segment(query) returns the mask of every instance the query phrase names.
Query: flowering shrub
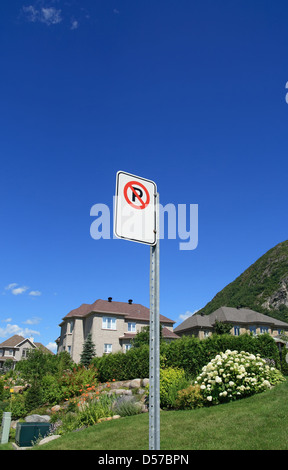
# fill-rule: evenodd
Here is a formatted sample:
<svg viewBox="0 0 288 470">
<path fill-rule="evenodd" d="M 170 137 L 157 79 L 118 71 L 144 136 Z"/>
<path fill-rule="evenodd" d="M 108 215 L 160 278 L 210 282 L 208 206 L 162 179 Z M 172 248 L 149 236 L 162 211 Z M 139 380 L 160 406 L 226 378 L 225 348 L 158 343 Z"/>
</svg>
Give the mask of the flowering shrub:
<svg viewBox="0 0 288 470">
<path fill-rule="evenodd" d="M 226 350 L 225 353 L 221 352 L 203 368 L 195 383 L 200 386 L 201 393 L 207 404 L 216 404 L 241 398 L 258 393 L 270 388 L 274 385 L 285 380 L 281 372 L 274 367 L 269 366 L 264 359 L 261 358 L 259 354 L 255 355 L 244 351 L 239 352 L 237 351 Z"/>
<path fill-rule="evenodd" d="M 79 389 L 80 397 L 75 396 L 69 400 L 66 398 L 68 403 L 67 412 L 63 411 L 59 416 L 59 411 L 51 419 L 54 423 L 60 416 L 61 423 L 60 427 L 57 430 L 57 434 L 63 434 L 83 427 L 87 427 L 95 424 L 101 420 L 101 418 L 106 418 L 114 416 L 114 406 L 116 399 L 115 394 L 105 391 L 101 393 L 95 385 L 85 384 L 84 388 Z M 110 384 L 106 382 L 106 387 L 109 391 Z"/>
</svg>

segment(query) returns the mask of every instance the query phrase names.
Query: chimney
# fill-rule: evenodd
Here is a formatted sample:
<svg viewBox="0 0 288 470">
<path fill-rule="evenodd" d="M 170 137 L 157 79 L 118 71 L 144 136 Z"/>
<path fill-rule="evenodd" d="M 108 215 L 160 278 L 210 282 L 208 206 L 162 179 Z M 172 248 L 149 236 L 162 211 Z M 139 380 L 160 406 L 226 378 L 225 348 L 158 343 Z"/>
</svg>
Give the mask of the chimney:
<svg viewBox="0 0 288 470">
<path fill-rule="evenodd" d="M 128 302 L 130 304 L 132 304 L 133 300 L 131 299 L 129 299 Z"/>
<path fill-rule="evenodd" d="M 108 302 L 112 302 L 112 297 L 108 297 Z"/>
</svg>

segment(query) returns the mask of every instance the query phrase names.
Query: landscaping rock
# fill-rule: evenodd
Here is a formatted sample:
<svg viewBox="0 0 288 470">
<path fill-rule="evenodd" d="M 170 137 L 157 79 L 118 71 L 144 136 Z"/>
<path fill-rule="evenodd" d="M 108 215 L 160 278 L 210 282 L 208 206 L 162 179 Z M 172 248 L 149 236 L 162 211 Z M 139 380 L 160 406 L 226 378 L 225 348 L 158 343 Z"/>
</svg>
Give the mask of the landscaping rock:
<svg viewBox="0 0 288 470">
<path fill-rule="evenodd" d="M 149 385 L 149 378 L 144 378 L 142 382 L 142 386 L 145 387 L 148 385 Z"/>
<path fill-rule="evenodd" d="M 141 386 L 142 379 L 137 378 L 135 379 L 130 381 L 129 388 L 133 389 L 136 388 L 140 388 Z"/>
<path fill-rule="evenodd" d="M 60 410 L 61 408 L 61 406 L 60 405 L 56 405 L 52 407 L 51 410 L 52 412 L 56 412 Z"/>
<path fill-rule="evenodd" d="M 50 422 L 51 417 L 47 415 L 31 414 L 33 415 L 26 416 L 25 419 L 26 422 Z"/>
<path fill-rule="evenodd" d="M 38 445 L 41 445 L 46 444 L 46 443 L 59 438 L 60 437 L 62 436 L 58 435 L 52 435 L 47 437 L 46 437 L 40 441 Z"/>
<path fill-rule="evenodd" d="M 115 389 L 117 390 L 110 391 L 108 392 L 108 396 L 110 396 L 114 394 L 115 393 L 117 395 L 127 395 L 131 396 L 132 394 L 132 390 L 120 389 Z"/>
</svg>

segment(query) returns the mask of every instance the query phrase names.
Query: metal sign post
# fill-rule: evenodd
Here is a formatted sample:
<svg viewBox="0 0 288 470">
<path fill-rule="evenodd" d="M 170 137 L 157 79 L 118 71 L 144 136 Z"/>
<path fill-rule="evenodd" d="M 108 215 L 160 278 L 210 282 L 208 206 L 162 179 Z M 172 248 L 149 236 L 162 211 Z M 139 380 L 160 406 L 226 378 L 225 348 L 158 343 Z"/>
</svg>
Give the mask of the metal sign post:
<svg viewBox="0 0 288 470">
<path fill-rule="evenodd" d="M 116 199 L 114 219 L 114 232 L 116 237 L 132 241 L 150 245 L 150 333 L 149 342 L 150 346 L 149 351 L 149 450 L 160 450 L 160 325 L 159 302 L 159 251 L 160 247 L 159 214 L 159 197 L 156 184 L 152 181 L 119 170 L 116 177 Z"/>
<path fill-rule="evenodd" d="M 149 450 L 160 450 L 160 337 L 159 292 L 159 263 L 160 259 L 159 254 L 160 247 L 159 228 L 159 195 L 157 192 L 156 199 L 156 217 L 157 241 L 155 245 L 150 247 L 150 337 L 149 360 Z"/>
</svg>

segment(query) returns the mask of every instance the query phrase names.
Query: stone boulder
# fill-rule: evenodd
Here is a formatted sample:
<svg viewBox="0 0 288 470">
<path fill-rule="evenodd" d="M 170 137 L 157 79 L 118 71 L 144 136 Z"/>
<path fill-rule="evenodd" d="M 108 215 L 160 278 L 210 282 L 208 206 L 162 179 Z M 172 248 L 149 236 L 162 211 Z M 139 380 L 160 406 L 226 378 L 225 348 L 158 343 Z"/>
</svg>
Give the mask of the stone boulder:
<svg viewBox="0 0 288 470">
<path fill-rule="evenodd" d="M 25 419 L 26 422 L 44 422 L 49 423 L 51 418 L 49 417 L 51 416 L 47 415 L 31 414 L 33 415 L 26 416 Z"/>
<path fill-rule="evenodd" d="M 135 388 L 139 388 L 141 387 L 142 379 L 137 378 L 132 380 L 131 380 L 129 384 L 129 388 L 133 389 Z"/>
</svg>

